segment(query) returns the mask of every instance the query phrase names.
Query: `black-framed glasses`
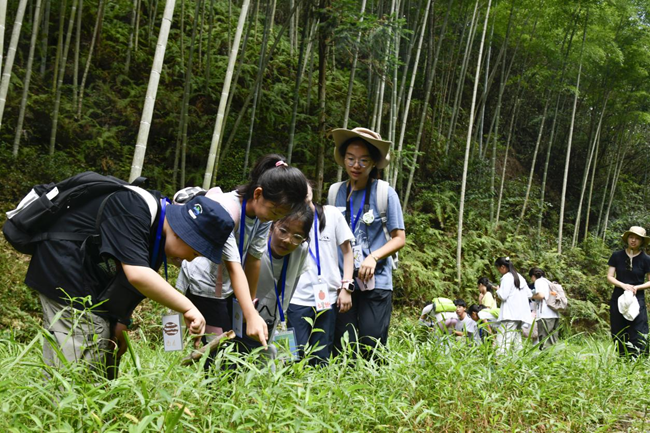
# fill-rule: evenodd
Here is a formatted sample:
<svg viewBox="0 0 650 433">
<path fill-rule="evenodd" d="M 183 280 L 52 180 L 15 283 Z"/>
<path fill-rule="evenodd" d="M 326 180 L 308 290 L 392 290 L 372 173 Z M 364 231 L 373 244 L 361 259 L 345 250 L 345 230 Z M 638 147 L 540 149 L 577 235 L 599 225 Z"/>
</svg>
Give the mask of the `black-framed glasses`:
<svg viewBox="0 0 650 433">
<path fill-rule="evenodd" d="M 352 167 L 356 164 L 358 163 L 361 168 L 365 168 L 369 166 L 372 162 L 371 158 L 364 157 L 360 158 L 355 158 L 351 156 L 346 156 L 345 159 L 346 164 L 348 167 Z"/>
<path fill-rule="evenodd" d="M 277 236 L 282 240 L 289 239 L 290 243 L 297 246 L 306 241 L 306 238 L 300 235 L 295 233 L 291 233 L 285 228 L 279 225 L 276 229 L 278 233 Z"/>
</svg>

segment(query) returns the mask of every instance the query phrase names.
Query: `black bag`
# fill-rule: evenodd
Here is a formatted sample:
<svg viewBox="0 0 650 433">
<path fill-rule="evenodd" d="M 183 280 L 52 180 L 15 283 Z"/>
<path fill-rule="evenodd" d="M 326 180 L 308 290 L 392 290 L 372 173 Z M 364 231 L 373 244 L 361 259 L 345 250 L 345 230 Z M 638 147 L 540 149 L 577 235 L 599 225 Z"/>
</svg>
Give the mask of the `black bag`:
<svg viewBox="0 0 650 433">
<path fill-rule="evenodd" d="M 125 187 L 129 183 L 111 176 L 106 176 L 93 172 L 84 172 L 57 183 L 37 185 L 25 196 L 16 209 L 7 213 L 7 220 L 3 226 L 3 233 L 8 242 L 17 250 L 24 254 L 33 255 L 36 243 L 48 240 L 84 241 L 88 235 L 79 233 L 67 232 L 53 232 L 47 231 L 52 223 L 61 213 L 73 210 L 90 199 L 109 194 Z M 139 178 L 130 185 L 139 185 L 144 182 L 145 178 Z"/>
</svg>

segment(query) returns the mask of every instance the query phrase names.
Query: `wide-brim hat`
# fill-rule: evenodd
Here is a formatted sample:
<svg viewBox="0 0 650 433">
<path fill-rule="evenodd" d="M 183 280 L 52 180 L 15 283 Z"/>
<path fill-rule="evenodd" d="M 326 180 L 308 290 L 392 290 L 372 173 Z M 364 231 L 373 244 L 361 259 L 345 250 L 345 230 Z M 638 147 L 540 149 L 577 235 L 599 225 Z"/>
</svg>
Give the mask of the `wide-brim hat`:
<svg viewBox="0 0 650 433">
<path fill-rule="evenodd" d="M 642 238 L 644 246 L 648 244 L 649 241 L 650 243 L 650 237 L 646 236 L 646 230 L 643 228 L 639 226 L 631 226 L 630 229 L 623 233 L 622 238 L 622 239 L 626 244 L 628 238 L 630 234 L 634 234 Z"/>
<path fill-rule="evenodd" d="M 375 162 L 377 168 L 382 169 L 389 165 L 390 159 L 389 151 L 392 142 L 383 140 L 382 139 L 380 134 L 369 129 L 360 127 L 358 127 L 351 130 L 340 128 L 334 129 L 332 132 L 332 136 L 335 143 L 334 153 L 334 157 L 337 164 L 345 168 L 344 158 L 339 152 L 339 148 L 350 139 L 355 138 L 359 138 L 369 144 L 378 149 L 381 155 L 381 159 Z"/>
<path fill-rule="evenodd" d="M 183 241 L 200 254 L 215 263 L 220 264 L 223 248 L 234 227 L 234 221 L 228 212 L 218 202 L 203 196 L 196 196 L 183 205 L 169 205 L 166 209 L 167 220 L 171 228 Z"/>
</svg>

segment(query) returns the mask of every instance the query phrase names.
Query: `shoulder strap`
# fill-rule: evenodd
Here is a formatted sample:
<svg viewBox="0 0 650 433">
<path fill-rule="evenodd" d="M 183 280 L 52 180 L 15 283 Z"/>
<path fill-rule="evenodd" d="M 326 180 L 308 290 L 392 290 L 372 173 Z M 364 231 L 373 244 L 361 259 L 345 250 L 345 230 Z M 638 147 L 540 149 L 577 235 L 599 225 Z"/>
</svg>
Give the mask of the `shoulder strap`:
<svg viewBox="0 0 650 433">
<path fill-rule="evenodd" d="M 386 241 L 390 241 L 392 238 L 388 230 L 387 225 L 387 217 L 388 199 L 389 183 L 383 180 L 378 179 L 377 192 L 377 208 L 382 225 L 382 227 Z M 393 266 L 396 270 L 399 260 L 399 256 L 397 251 L 392 255 L 393 261 Z"/>
<path fill-rule="evenodd" d="M 158 212 L 158 201 L 152 194 L 140 187 L 133 185 L 125 185 L 126 188 L 135 192 L 145 201 L 149 209 L 151 217 L 150 225 L 153 226 L 156 216 Z M 102 207 L 103 209 L 103 202 Z"/>
<path fill-rule="evenodd" d="M 340 189 L 340 187 L 346 182 L 344 181 L 340 181 L 342 182 L 337 182 L 331 185 L 328 192 L 328 197 L 327 204 L 329 205 L 336 206 L 335 201 L 336 203 L 336 198 Z"/>
</svg>

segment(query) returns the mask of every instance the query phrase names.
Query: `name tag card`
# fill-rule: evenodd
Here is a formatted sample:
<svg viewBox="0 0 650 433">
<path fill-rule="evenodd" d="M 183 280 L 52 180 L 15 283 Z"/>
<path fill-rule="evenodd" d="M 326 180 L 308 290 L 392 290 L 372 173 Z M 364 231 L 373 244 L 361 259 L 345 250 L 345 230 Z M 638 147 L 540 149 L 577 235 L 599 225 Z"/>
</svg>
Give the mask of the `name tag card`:
<svg viewBox="0 0 650 433">
<path fill-rule="evenodd" d="M 363 250 L 361 245 L 358 244 L 353 246 L 354 267 L 355 269 L 359 269 L 364 259 Z"/>
<path fill-rule="evenodd" d="M 328 286 L 323 283 L 313 285 L 313 289 L 316 305 L 316 310 L 319 311 L 330 309 L 332 304 L 330 300 Z"/>
<path fill-rule="evenodd" d="M 183 350 L 183 336 L 181 324 L 181 314 L 172 314 L 170 315 L 166 315 L 162 317 L 163 335 L 164 347 L 165 351 L 178 351 Z"/>
<path fill-rule="evenodd" d="M 295 332 L 293 328 L 288 328 L 287 330 L 281 331 L 276 331 L 273 340 L 273 344 L 277 347 L 278 351 L 277 360 L 290 360 L 297 361 L 299 360 L 298 349 L 296 342 Z"/>
</svg>

